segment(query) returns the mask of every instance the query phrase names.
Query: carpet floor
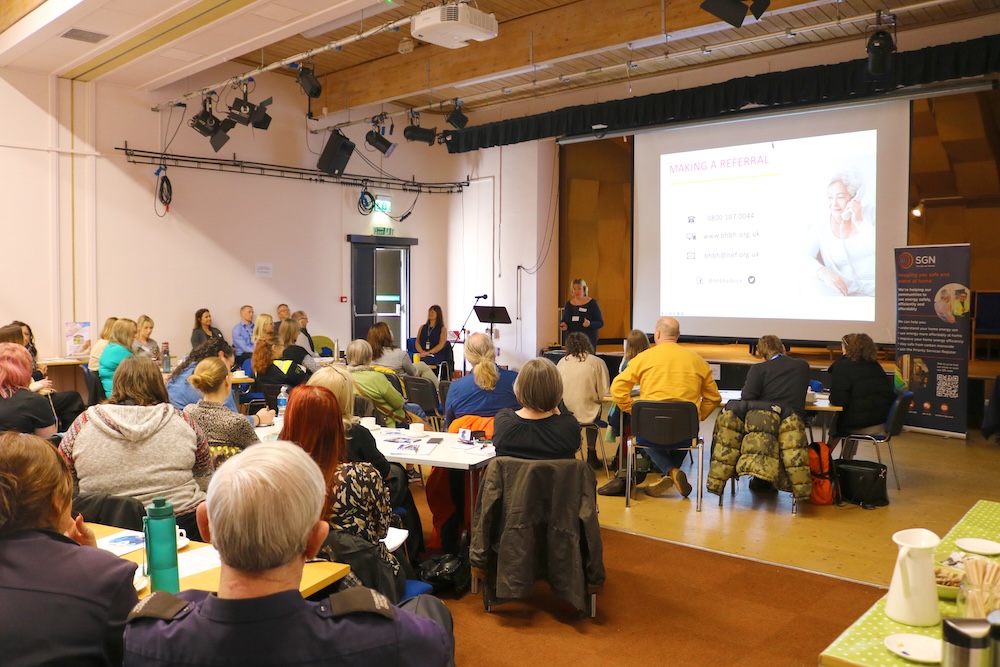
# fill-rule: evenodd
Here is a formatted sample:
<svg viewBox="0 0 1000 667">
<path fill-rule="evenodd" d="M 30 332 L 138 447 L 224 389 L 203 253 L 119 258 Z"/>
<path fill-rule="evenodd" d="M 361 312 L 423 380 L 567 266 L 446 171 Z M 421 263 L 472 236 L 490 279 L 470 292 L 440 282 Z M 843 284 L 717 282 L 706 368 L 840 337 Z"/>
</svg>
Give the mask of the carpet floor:
<svg viewBox="0 0 1000 667">
<path fill-rule="evenodd" d="M 819 653 L 886 591 L 879 588 L 797 570 L 696 549 L 603 528 L 602 533 L 607 581 L 597 600 L 597 618 L 578 620 L 573 607 L 550 593 L 547 584 L 538 583 L 533 599 L 495 606 L 490 614 L 484 611 L 481 595 L 467 594 L 458 600 L 444 598 L 455 620 L 457 665 L 479 667 L 541 665 L 645 665 L 698 666 L 731 665 L 770 667 L 817 665 Z"/>
</svg>

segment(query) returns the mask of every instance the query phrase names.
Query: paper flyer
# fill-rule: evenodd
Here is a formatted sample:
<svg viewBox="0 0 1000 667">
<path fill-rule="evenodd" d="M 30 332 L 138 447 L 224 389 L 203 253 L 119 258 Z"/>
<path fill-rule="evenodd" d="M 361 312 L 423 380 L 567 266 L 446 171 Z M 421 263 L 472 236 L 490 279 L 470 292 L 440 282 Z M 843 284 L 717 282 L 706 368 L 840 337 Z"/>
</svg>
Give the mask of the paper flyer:
<svg viewBox="0 0 1000 667">
<path fill-rule="evenodd" d="M 90 355 L 91 339 L 90 322 L 65 322 L 66 357 L 84 357 Z"/>
</svg>

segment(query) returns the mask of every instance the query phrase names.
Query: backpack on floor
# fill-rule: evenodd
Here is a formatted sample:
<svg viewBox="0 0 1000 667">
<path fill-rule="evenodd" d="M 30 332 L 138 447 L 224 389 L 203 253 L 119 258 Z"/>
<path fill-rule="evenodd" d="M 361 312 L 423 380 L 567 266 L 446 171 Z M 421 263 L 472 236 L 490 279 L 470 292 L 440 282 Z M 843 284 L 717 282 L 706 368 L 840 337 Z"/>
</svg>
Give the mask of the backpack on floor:
<svg viewBox="0 0 1000 667">
<path fill-rule="evenodd" d="M 822 505 L 841 504 L 838 482 L 833 461 L 827 444 L 823 442 L 811 442 L 809 446 L 809 463 L 812 480 L 812 492 L 810 498 L 812 504 Z"/>
</svg>

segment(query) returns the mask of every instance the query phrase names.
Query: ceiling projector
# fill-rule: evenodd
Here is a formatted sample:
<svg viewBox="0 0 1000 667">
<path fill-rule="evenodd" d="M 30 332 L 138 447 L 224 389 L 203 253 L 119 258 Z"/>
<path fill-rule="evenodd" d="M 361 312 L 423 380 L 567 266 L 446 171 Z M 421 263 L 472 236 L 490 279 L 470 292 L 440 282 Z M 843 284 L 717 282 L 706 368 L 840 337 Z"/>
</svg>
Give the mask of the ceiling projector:
<svg viewBox="0 0 1000 667">
<path fill-rule="evenodd" d="M 498 23 L 493 13 L 489 14 L 463 3 L 453 3 L 425 10 L 412 17 L 410 32 L 413 37 L 424 42 L 454 49 L 467 46 L 469 40 L 484 41 L 497 37 L 498 31 Z"/>
</svg>

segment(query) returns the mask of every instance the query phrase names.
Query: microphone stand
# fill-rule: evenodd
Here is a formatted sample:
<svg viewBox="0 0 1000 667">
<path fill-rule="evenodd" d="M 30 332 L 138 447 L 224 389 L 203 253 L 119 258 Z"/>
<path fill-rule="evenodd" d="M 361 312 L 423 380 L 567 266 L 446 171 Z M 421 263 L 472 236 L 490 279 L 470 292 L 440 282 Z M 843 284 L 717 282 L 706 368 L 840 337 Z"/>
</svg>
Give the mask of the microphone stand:
<svg viewBox="0 0 1000 667">
<path fill-rule="evenodd" d="M 464 337 L 462 340 L 455 342 L 463 344 L 463 376 L 467 374 L 466 365 L 466 358 L 464 352 L 464 347 L 465 339 L 467 339 L 467 334 L 466 325 L 475 311 L 475 309 L 481 297 L 477 296 L 473 306 L 462 325 L 460 332 Z"/>
</svg>

